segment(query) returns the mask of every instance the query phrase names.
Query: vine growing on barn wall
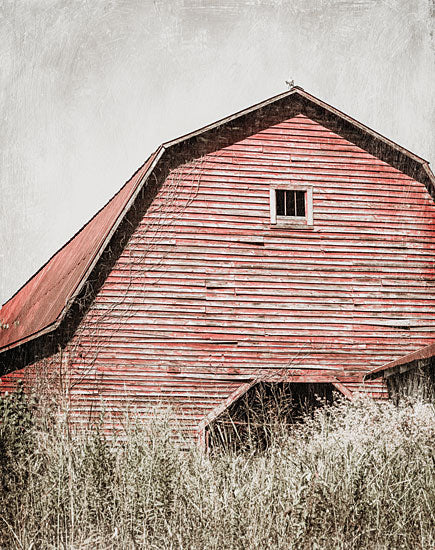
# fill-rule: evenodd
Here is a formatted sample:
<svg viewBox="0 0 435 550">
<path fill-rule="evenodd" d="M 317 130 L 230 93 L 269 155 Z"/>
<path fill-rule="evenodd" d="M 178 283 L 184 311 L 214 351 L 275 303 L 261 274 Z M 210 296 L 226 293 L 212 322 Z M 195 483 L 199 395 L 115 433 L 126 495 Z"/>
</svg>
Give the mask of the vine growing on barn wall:
<svg viewBox="0 0 435 550">
<path fill-rule="evenodd" d="M 85 304 L 93 297 L 92 304 L 77 327 L 76 332 L 64 349 L 60 349 L 57 353 L 39 363 L 40 374 L 38 380 L 50 380 L 56 382 L 60 395 L 69 400 L 72 393 L 79 396 L 80 386 L 87 392 L 90 388 L 98 397 L 104 384 L 104 371 L 98 368 L 107 349 L 106 345 L 109 338 L 116 338 L 128 329 L 128 323 L 150 309 L 152 305 L 147 304 L 146 288 L 151 284 L 157 284 L 167 271 L 167 259 L 174 250 L 174 244 L 167 242 L 167 229 L 184 215 L 186 210 L 195 200 L 199 192 L 205 157 L 202 157 L 178 167 L 170 172 L 145 215 L 133 231 L 127 243 L 112 269 L 112 276 L 118 278 L 116 295 L 111 295 L 104 284 L 95 297 L 92 281 L 87 281 L 79 299 Z M 269 368 L 268 379 L 279 381 L 287 377 L 309 356 L 313 354 L 313 344 L 308 342 L 301 345 L 299 351 L 295 352 L 281 368 L 276 366 Z M 156 275 L 144 281 L 144 273 Z M 158 184 L 156 176 L 153 172 L 150 177 Z"/>
<path fill-rule="evenodd" d="M 99 386 L 102 381 L 103 373 L 97 371 L 97 362 L 105 350 L 108 339 L 120 334 L 132 318 L 152 307 L 146 304 L 146 297 L 143 273 L 155 271 L 161 274 L 152 280 L 152 284 L 158 283 L 165 271 L 165 260 L 173 249 L 171 244 L 160 254 L 153 256 L 153 252 L 161 249 L 165 241 L 165 229 L 174 223 L 194 201 L 198 194 L 204 157 L 200 157 L 171 171 L 145 215 L 130 237 L 114 267 L 120 279 L 118 286 L 123 291 L 115 296 L 108 294 L 104 283 L 79 325 L 74 335 L 63 351 L 44 361 L 45 371 L 56 365 L 59 372 L 58 384 L 62 386 L 64 393 L 69 394 L 86 380 L 92 379 L 93 384 Z M 91 284 L 88 280 L 81 298 L 85 302 L 94 291 Z M 134 300 L 129 299 L 133 290 Z"/>
</svg>

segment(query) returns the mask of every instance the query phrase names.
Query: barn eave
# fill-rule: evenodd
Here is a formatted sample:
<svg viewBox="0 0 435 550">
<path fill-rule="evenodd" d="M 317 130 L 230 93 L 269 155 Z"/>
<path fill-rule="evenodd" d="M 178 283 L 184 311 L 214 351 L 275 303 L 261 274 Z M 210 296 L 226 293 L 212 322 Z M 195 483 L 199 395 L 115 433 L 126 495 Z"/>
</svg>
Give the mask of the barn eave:
<svg viewBox="0 0 435 550">
<path fill-rule="evenodd" d="M 363 378 L 367 381 L 382 377 L 386 379 L 392 376 L 411 370 L 424 361 L 429 361 L 435 357 L 435 342 L 427 346 L 397 359 L 373 370 L 367 373 Z"/>
</svg>

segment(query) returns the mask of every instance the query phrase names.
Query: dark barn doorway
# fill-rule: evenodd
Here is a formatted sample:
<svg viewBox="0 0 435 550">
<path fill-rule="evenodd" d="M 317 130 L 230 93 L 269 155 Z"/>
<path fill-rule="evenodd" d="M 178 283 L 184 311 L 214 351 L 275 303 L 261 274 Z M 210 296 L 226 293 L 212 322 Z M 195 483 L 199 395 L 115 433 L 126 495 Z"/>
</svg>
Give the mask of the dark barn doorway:
<svg viewBox="0 0 435 550">
<path fill-rule="evenodd" d="M 277 436 L 287 434 L 291 426 L 302 421 L 305 415 L 326 404 L 332 404 L 335 398 L 340 394 L 331 383 L 321 383 L 259 382 L 253 386 L 205 428 L 206 445 L 209 450 L 230 450 L 239 451 L 245 449 L 254 449 L 265 450 Z"/>
</svg>

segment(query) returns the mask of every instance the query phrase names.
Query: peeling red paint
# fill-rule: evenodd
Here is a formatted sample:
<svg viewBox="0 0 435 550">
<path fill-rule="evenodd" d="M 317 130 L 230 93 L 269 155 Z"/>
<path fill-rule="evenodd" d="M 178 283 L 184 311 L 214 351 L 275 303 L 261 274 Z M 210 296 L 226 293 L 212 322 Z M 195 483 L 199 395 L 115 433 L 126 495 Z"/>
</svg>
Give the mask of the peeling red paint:
<svg viewBox="0 0 435 550">
<path fill-rule="evenodd" d="M 435 335 L 435 205 L 431 197 L 433 177 L 424 161 L 346 117 L 346 124 L 355 124 L 355 131 L 367 133 L 367 150 L 331 128 L 326 121 L 307 116 L 312 102 L 326 110 L 327 106 L 298 90 L 288 101 L 311 102 L 305 111 L 285 117 L 287 106 L 276 105 L 282 119 L 231 143 L 213 148 L 172 171 L 160 188 L 64 350 L 70 383 L 74 416 L 84 422 L 100 408 L 103 399 L 116 417 L 129 405 L 146 415 L 160 402 L 170 402 L 187 431 L 194 433 L 227 401 L 258 379 L 288 380 L 294 382 L 331 382 L 349 397 L 359 391 L 381 399 L 387 395 L 382 380 L 362 382 L 363 374 L 433 342 Z M 0 315 L 10 328 L 0 333 L 2 347 L 16 346 L 58 322 L 129 205 L 148 175 L 157 156 L 153 156 L 108 204 L 4 306 Z M 282 185 L 306 184 L 313 188 L 314 227 L 288 227 L 270 223 L 270 189 Z M 160 159 L 175 156 L 178 146 L 186 157 L 199 136 L 228 141 L 234 116 L 212 127 L 165 145 Z M 373 140 L 393 149 L 394 155 L 415 163 L 416 178 L 370 152 Z M 0 391 L 10 388 L 23 371 L 4 376 Z M 237 126 L 243 127 L 247 114 L 242 114 Z M 328 116 L 342 117 L 331 107 Z"/>
</svg>

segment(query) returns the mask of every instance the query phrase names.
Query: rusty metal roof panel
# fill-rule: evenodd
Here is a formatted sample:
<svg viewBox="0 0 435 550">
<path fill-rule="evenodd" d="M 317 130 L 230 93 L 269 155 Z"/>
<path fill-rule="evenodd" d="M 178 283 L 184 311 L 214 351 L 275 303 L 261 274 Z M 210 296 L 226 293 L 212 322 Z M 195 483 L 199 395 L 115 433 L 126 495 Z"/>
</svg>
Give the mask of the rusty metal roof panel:
<svg viewBox="0 0 435 550">
<path fill-rule="evenodd" d="M 142 181 L 158 155 L 157 150 L 108 203 L 65 245 L 22 287 L 14 295 L 0 310 L 0 350 L 5 350 L 25 342 L 31 338 L 54 329 L 62 319 L 70 301 L 79 291 L 111 237 L 118 224 L 122 219 Z"/>
</svg>

